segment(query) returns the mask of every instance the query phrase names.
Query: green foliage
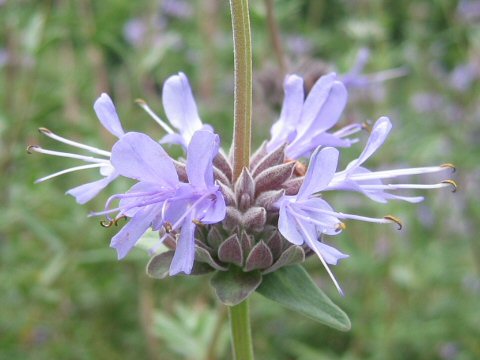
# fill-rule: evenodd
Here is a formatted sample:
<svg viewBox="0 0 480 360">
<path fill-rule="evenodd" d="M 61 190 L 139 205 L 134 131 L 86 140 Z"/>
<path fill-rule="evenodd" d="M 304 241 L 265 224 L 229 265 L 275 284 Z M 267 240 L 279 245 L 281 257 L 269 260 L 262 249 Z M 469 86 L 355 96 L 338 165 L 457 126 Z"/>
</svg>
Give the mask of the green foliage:
<svg viewBox="0 0 480 360">
<path fill-rule="evenodd" d="M 263 281 L 257 291 L 265 297 L 301 314 L 321 323 L 336 329 L 344 331 L 350 330 L 351 326 L 349 318 L 339 307 L 334 304 L 322 290 L 318 288 L 301 265 L 295 265 L 284 267 L 264 277 Z"/>
<path fill-rule="evenodd" d="M 207 277 L 177 277 L 154 281 L 145 276 L 146 253 L 138 249 L 120 263 L 108 243 L 119 228 L 101 228 L 96 218 L 87 218 L 88 212 L 103 209 L 105 196 L 79 207 L 64 191 L 97 177 L 95 171 L 63 176 L 35 186 L 34 180 L 76 163 L 24 152 L 26 145 L 41 143 L 43 147 L 67 150 L 35 131 L 41 125 L 63 135 L 104 149 L 115 141 L 98 124 L 91 104 L 103 90 L 112 95 L 126 130 L 144 131 L 159 139 L 164 134 L 134 102 L 134 98 L 143 98 L 162 116 L 160 95 L 162 81 L 171 74 L 182 70 L 190 77 L 202 118 L 218 130 L 227 149 L 232 134 L 232 47 L 227 2 L 215 0 L 193 1 L 193 17 L 180 19 L 164 13 L 157 1 L 48 1 L 8 0 L 0 4 L 0 205 L 0 359 L 186 359 L 212 339 L 212 322 L 220 317 Z M 351 256 L 332 269 L 346 294 L 340 299 L 320 263 L 313 259 L 306 264 L 313 279 L 351 317 L 352 331 L 340 333 L 285 309 L 260 296 L 252 295 L 251 304 L 255 353 L 259 359 L 480 359 L 479 263 L 480 247 L 476 230 L 480 216 L 479 181 L 479 76 L 480 30 L 477 22 L 458 12 L 458 2 L 449 0 L 392 1 L 276 0 L 276 10 L 290 70 L 309 76 L 328 62 L 341 73 L 350 69 L 358 49 L 368 45 L 372 54 L 367 73 L 402 66 L 409 70 L 408 76 L 364 89 L 353 89 L 344 122 L 362 121 L 389 114 L 395 129 L 380 153 L 368 161 L 371 168 L 389 164 L 418 166 L 454 162 L 460 191 L 453 195 L 446 191 L 430 192 L 422 205 L 368 203 L 360 195 L 342 199 L 334 194 L 336 209 L 378 216 L 393 214 L 401 218 L 405 228 L 399 232 L 387 227 L 349 222 L 341 236 L 327 239 Z M 262 1 L 252 2 L 254 67 L 254 145 L 265 138 L 278 113 L 282 77 L 272 50 Z M 137 45 L 130 44 L 123 35 L 125 23 L 133 19 L 143 20 L 147 29 Z M 459 86 L 453 74 L 467 64 L 473 64 L 472 82 Z M 220 327 L 217 358 L 229 359 L 226 330 Z M 110 186 L 111 194 L 128 188 L 129 183 Z M 347 152 L 357 153 L 358 146 Z"/>
</svg>

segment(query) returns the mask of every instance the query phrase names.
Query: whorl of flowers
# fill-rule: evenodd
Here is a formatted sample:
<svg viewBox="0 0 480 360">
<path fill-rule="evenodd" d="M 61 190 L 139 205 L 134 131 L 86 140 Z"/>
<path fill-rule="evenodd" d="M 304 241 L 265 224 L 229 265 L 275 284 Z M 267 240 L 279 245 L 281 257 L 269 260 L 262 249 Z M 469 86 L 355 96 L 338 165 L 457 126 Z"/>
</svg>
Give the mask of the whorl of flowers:
<svg viewBox="0 0 480 360">
<path fill-rule="evenodd" d="M 436 184 L 408 184 L 392 180 L 407 176 L 455 170 L 451 164 L 425 167 L 375 171 L 363 166 L 385 141 L 392 127 L 390 119 L 380 117 L 373 126 L 366 144 L 356 160 L 351 161 L 345 169 L 338 171 L 339 147 L 351 146 L 358 140 L 348 138 L 363 127 L 358 124 L 328 132 L 337 125 L 347 101 L 347 90 L 334 73 L 321 77 L 305 97 L 302 79 L 295 75 L 286 76 L 284 87 L 285 97 L 279 120 L 272 127 L 270 140 L 265 142 L 251 157 L 249 167 L 244 169 L 238 178 L 234 179 L 230 157 L 220 147 L 220 140 L 211 127 L 202 123 L 186 76 L 181 73 L 168 78 L 163 87 L 163 106 L 172 128 L 162 120 L 142 101 L 137 101 L 161 126 L 168 134 L 158 142 L 140 132 L 124 132 L 110 97 L 103 93 L 93 106 L 102 125 L 119 139 L 109 152 L 60 137 L 44 127 L 40 131 L 50 138 L 92 153 L 96 157 L 48 150 L 32 145 L 27 150 L 77 159 L 89 163 L 61 171 L 38 180 L 43 181 L 62 174 L 97 167 L 104 178 L 66 191 L 82 204 L 93 198 L 111 182 L 121 176 L 138 181 L 125 193 L 108 197 L 105 209 L 91 215 L 108 217 L 103 226 L 117 225 L 122 217 L 129 220 L 112 239 L 111 245 L 123 259 L 149 228 L 159 233 L 159 241 L 150 251 L 154 254 L 148 266 L 149 273 L 159 277 L 181 273 L 198 274 L 210 271 L 237 271 L 258 276 L 272 272 L 284 266 L 304 261 L 307 256 L 316 254 L 340 292 L 340 288 L 329 266 L 348 256 L 330 244 L 345 228 L 344 221 L 349 219 L 377 223 L 393 223 L 401 227 L 400 221 L 392 215 L 376 218 L 340 212 L 321 197 L 326 191 L 346 191 L 357 192 L 376 202 L 399 200 L 416 203 L 423 197 L 402 196 L 394 193 L 398 189 L 428 189 L 457 186 L 449 178 Z M 173 160 L 160 144 L 179 143 L 186 151 L 186 160 Z M 305 156 L 310 156 L 307 168 L 298 160 Z M 159 252 L 163 243 L 169 250 Z"/>
</svg>

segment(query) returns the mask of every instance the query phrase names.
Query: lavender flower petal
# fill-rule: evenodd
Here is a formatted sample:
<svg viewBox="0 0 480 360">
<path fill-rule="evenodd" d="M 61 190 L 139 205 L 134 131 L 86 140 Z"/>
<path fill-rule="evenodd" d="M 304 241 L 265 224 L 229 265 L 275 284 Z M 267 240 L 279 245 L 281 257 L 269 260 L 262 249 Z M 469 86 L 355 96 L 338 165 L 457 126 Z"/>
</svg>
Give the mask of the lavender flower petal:
<svg viewBox="0 0 480 360">
<path fill-rule="evenodd" d="M 84 184 L 71 189 L 66 192 L 66 194 L 73 196 L 79 204 L 83 205 L 95 197 L 101 191 L 120 175 L 114 171 L 110 175 L 99 180 Z"/>
<path fill-rule="evenodd" d="M 195 226 L 191 217 L 186 217 L 181 227 L 181 232 L 179 238 L 177 242 L 177 246 L 175 252 L 170 268 L 169 274 L 172 276 L 182 272 L 186 274 L 190 274 L 194 263 L 195 247 L 194 236 Z"/>
<path fill-rule="evenodd" d="M 114 135 L 119 138 L 124 134 L 124 132 L 114 105 L 110 97 L 106 93 L 102 93 L 100 97 L 95 101 L 94 105 L 94 109 L 96 113 L 99 120 L 102 124 L 108 131 Z"/>
<path fill-rule="evenodd" d="M 112 238 L 110 247 L 117 249 L 118 260 L 124 258 L 150 226 L 153 219 L 159 211 L 153 211 L 153 208 L 145 207 L 137 212 L 125 226 Z"/>
<path fill-rule="evenodd" d="M 193 97 L 192 91 L 187 78 L 181 71 L 179 74 L 169 77 L 165 82 L 163 88 L 163 95 L 162 99 L 165 112 L 171 124 L 179 130 L 184 140 L 184 144 L 187 146 L 195 131 L 202 129 L 203 124 L 198 114 L 197 106 Z"/>
<path fill-rule="evenodd" d="M 195 187 L 204 188 L 210 187 L 214 185 L 213 170 L 213 166 L 212 162 L 214 157 L 217 155 L 219 148 L 219 136 L 209 131 L 196 131 L 193 136 L 188 147 L 187 154 L 187 172 L 189 183 Z"/>
<path fill-rule="evenodd" d="M 290 142 L 293 138 L 301 115 L 304 99 L 304 90 L 303 79 L 296 75 L 287 75 L 285 79 L 284 86 L 285 97 L 283 103 L 279 119 L 273 125 L 271 129 L 271 139 L 268 143 L 269 150 L 273 150 L 281 146 L 286 142 Z"/>
<path fill-rule="evenodd" d="M 141 133 L 131 132 L 126 134 L 113 146 L 112 150 L 111 161 L 116 170 L 123 176 L 142 181 L 157 183 L 171 187 L 175 186 L 178 182 L 178 176 L 172 161 L 170 157 L 160 145 L 148 136 Z"/>
<path fill-rule="evenodd" d="M 312 194 L 323 190 L 331 181 L 335 173 L 338 161 L 339 153 L 337 149 L 331 147 L 322 149 L 318 148 L 312 155 L 304 181 L 297 196 L 297 199 L 306 199 Z"/>
</svg>

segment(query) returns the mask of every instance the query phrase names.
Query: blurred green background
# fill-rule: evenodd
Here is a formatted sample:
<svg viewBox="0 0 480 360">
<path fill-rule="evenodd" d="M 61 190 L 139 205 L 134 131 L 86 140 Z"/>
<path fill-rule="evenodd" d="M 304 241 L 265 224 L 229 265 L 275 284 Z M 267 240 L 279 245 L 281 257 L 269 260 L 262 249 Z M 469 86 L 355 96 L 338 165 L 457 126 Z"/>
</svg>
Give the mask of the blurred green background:
<svg viewBox="0 0 480 360">
<path fill-rule="evenodd" d="M 145 276 L 146 253 L 136 249 L 121 263 L 108 245 L 116 229 L 101 228 L 97 219 L 86 217 L 90 211 L 102 209 L 106 193 L 82 207 L 63 193 L 70 188 L 98 177 L 95 171 L 70 174 L 34 186 L 34 180 L 76 163 L 37 154 L 26 156 L 26 144 L 42 144 L 45 148 L 64 149 L 36 131 L 40 126 L 85 143 L 108 149 L 114 140 L 99 124 L 91 106 L 101 91 L 112 95 L 125 128 L 147 132 L 156 139 L 164 133 L 133 101 L 143 97 L 161 115 L 161 85 L 167 76 L 182 70 L 189 76 L 203 121 L 214 125 L 228 147 L 232 130 L 232 47 L 228 1 L 215 0 L 193 1 L 65 0 L 49 1 L 4 0 L 0 2 L 0 158 L 1 173 L 0 260 L 0 359 L 230 359 L 225 309 L 214 299 L 206 277 L 179 277 L 154 282 Z M 319 261 L 311 258 L 306 267 L 322 288 L 350 315 L 353 326 L 348 334 L 332 330 L 273 304 L 256 294 L 251 300 L 255 352 L 258 359 L 480 359 L 480 244 L 478 240 L 480 160 L 480 1 L 417 0 L 393 1 L 278 0 L 273 3 L 283 49 L 282 62 L 274 49 L 265 1 L 251 1 L 255 76 L 254 143 L 258 146 L 278 114 L 283 71 L 296 72 L 312 78 L 330 68 L 345 74 L 353 65 L 359 49 L 368 48 L 372 54 L 365 73 L 400 67 L 409 71 L 405 77 L 350 90 L 350 102 L 343 121 L 362 121 L 390 115 L 395 129 L 382 150 L 369 161 L 368 168 L 389 168 L 454 163 L 458 170 L 454 177 L 460 188 L 455 195 L 444 189 L 428 193 L 426 201 L 418 205 L 404 203 L 376 204 L 359 195 L 329 197 L 336 210 L 372 216 L 394 214 L 404 221 L 404 229 L 398 233 L 393 227 L 351 222 L 334 243 L 351 257 L 333 269 L 347 296 L 339 297 Z M 116 183 L 107 191 L 111 194 L 125 189 L 127 184 Z M 344 153 L 358 155 L 361 144 Z"/>
</svg>

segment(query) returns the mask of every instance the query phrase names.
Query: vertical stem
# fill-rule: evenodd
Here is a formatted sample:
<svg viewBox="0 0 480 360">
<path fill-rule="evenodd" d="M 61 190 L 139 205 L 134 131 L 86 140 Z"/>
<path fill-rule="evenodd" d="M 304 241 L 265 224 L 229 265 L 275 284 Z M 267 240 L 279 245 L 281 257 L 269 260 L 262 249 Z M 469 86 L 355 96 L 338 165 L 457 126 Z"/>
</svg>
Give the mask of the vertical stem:
<svg viewBox="0 0 480 360">
<path fill-rule="evenodd" d="M 243 168 L 249 166 L 251 139 L 252 86 L 252 58 L 251 43 L 250 24 L 248 6 L 248 0 L 230 0 L 234 48 L 234 116 L 233 161 L 233 172 L 234 180 L 239 176 Z"/>
<path fill-rule="evenodd" d="M 231 328 L 232 344 L 234 360 L 254 360 L 252 341 L 249 317 L 249 311 L 248 298 L 239 304 L 228 308 Z"/>
</svg>

